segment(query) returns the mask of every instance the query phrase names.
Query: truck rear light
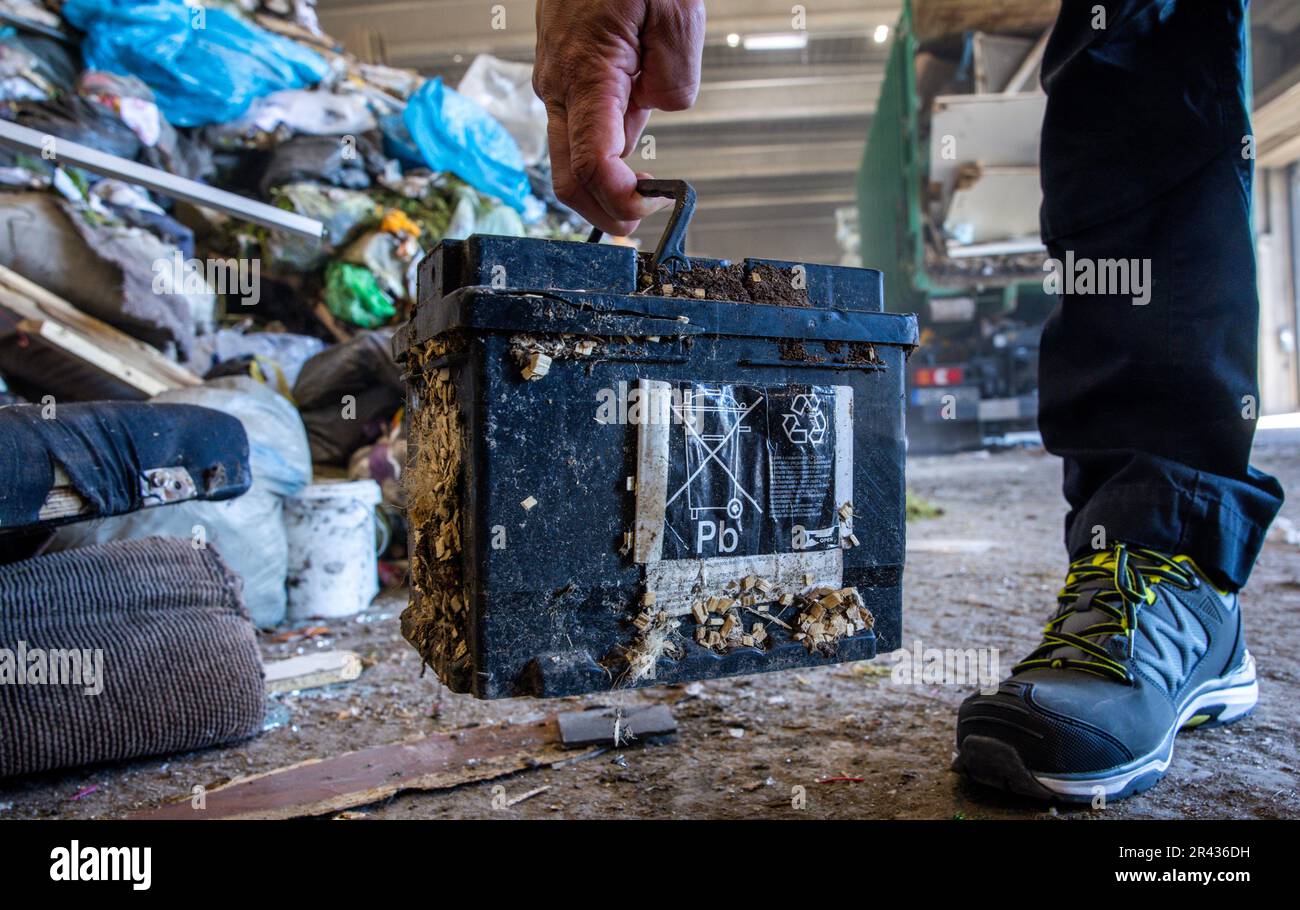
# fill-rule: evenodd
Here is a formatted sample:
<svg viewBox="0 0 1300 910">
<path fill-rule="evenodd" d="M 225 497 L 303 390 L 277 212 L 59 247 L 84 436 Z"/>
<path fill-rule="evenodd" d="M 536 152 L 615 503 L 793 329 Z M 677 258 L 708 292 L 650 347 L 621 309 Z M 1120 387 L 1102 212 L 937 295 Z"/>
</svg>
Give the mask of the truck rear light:
<svg viewBox="0 0 1300 910">
<path fill-rule="evenodd" d="M 961 385 L 964 379 L 964 370 L 960 367 L 928 367 L 919 369 L 914 373 L 913 380 L 916 386 L 950 386 Z"/>
</svg>

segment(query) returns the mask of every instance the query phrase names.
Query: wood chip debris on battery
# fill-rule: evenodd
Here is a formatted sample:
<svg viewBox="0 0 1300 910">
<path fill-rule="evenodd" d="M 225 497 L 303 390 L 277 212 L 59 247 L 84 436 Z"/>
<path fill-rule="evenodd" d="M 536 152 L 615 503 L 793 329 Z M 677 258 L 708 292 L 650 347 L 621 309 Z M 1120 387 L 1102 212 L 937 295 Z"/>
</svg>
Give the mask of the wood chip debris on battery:
<svg viewBox="0 0 1300 910">
<path fill-rule="evenodd" d="M 769 648 L 774 643 L 767 625 L 776 625 L 788 632 L 811 652 L 819 646 L 829 646 L 840 639 L 871 629 L 875 621 L 856 588 L 811 587 L 815 578 L 807 572 L 803 577 L 809 591 L 778 593 L 771 581 L 752 574 L 726 584 L 721 594 L 714 594 L 694 601 L 690 613 L 696 624 L 694 639 L 699 645 L 721 653 L 737 648 Z M 792 624 L 780 618 L 791 608 L 798 610 Z M 749 623 L 741 617 L 743 612 L 761 621 Z"/>
<path fill-rule="evenodd" d="M 601 342 L 596 339 L 571 334 L 545 337 L 525 334 L 511 336 L 511 355 L 520 368 L 522 377 L 528 381 L 537 381 L 547 376 L 555 361 L 563 359 L 577 359 L 591 357 L 601 348 Z"/>
<path fill-rule="evenodd" d="M 646 680 L 656 679 L 658 660 L 662 658 L 677 659 L 683 655 L 679 631 L 681 622 L 665 611 L 646 608 L 632 622 L 639 633 L 631 645 L 623 648 L 622 658 L 627 667 L 615 684 L 635 685 Z"/>
<path fill-rule="evenodd" d="M 536 381 L 542 379 L 548 374 L 553 361 L 550 356 L 540 353 L 531 353 L 523 369 L 523 377 L 529 381 Z"/>
<path fill-rule="evenodd" d="M 838 511 L 841 521 L 841 546 L 846 550 L 860 545 L 860 541 L 852 531 L 852 521 L 854 514 L 852 502 L 846 502 L 840 506 Z"/>
<path fill-rule="evenodd" d="M 866 607 L 858 590 L 853 587 L 840 588 L 820 587 L 796 597 L 800 610 L 795 619 L 795 625 L 798 630 L 793 636 L 795 640 L 801 641 L 810 652 L 822 646 L 830 646 L 840 639 L 874 628 L 874 617 Z"/>
<path fill-rule="evenodd" d="M 463 630 L 468 621 L 468 598 L 463 588 L 460 567 L 460 484 L 464 447 L 460 412 L 450 369 L 435 364 L 455 351 L 452 343 L 436 340 L 412 351 L 413 362 L 409 380 L 414 384 L 419 405 L 409 415 L 413 438 L 420 440 L 412 469 L 404 473 L 409 513 L 415 536 L 411 575 L 413 595 L 401 618 L 402 634 L 444 681 L 468 673 L 468 649 Z"/>
</svg>

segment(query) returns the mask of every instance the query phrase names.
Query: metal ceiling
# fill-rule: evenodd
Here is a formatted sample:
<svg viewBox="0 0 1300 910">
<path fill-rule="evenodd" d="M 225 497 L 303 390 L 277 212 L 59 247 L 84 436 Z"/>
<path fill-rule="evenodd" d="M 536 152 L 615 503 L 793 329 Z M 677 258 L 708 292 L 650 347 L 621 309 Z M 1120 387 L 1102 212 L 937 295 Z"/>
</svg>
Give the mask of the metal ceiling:
<svg viewBox="0 0 1300 910">
<path fill-rule="evenodd" d="M 1300 0 L 1253 0 L 1252 12 L 1256 107 L 1254 123 L 1259 165 L 1266 167 L 1283 167 L 1300 161 Z"/>
<path fill-rule="evenodd" d="M 876 28 L 895 25 L 902 0 L 821 0 L 798 7 L 785 0 L 709 0 L 702 89 L 692 111 L 654 115 L 647 131 L 655 137 L 656 160 L 636 162 L 636 167 L 662 177 L 681 177 L 694 181 L 700 200 L 690 244 L 693 253 L 735 259 L 750 254 L 814 262 L 837 262 L 834 210 L 855 203 L 855 179 L 890 45 L 875 42 Z M 477 52 L 531 62 L 535 40 L 534 0 L 317 0 L 324 29 L 356 52 L 377 48 L 383 62 L 441 75 L 454 85 Z M 1256 86 L 1278 94 L 1300 81 L 1300 57 L 1292 52 L 1300 40 L 1300 0 L 1252 0 L 1259 55 L 1276 57 L 1277 85 Z M 805 8 L 807 47 L 797 50 L 747 50 L 729 45 L 728 36 L 792 33 L 792 8 Z M 1049 0 L 997 0 L 1013 20 L 1021 8 L 1037 30 Z M 644 243 L 654 244 L 663 216 L 649 219 L 640 232 Z M 940 0 L 934 6 L 959 5 L 957 0 Z M 1290 105 L 1273 119 L 1291 115 Z"/>
</svg>

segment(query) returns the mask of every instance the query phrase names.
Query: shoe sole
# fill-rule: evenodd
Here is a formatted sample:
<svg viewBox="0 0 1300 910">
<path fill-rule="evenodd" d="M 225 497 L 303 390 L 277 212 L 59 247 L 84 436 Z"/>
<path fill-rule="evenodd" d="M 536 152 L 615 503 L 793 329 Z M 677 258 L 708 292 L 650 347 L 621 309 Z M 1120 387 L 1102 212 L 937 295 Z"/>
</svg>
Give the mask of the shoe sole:
<svg viewBox="0 0 1300 910">
<path fill-rule="evenodd" d="M 1044 775 L 1029 770 L 1015 748 L 1006 742 L 987 736 L 969 736 L 963 741 L 954 769 L 979 783 L 1036 799 L 1074 803 L 1095 803 L 1101 800 L 1121 799 L 1150 789 L 1164 777 L 1172 761 L 1174 740 L 1181 730 L 1229 724 L 1250 714 L 1259 699 L 1254 659 L 1247 653 L 1243 666 L 1226 677 L 1208 681 L 1191 694 L 1180 711 L 1178 720 L 1161 745 L 1146 755 L 1124 765 L 1102 771 L 1068 775 Z"/>
</svg>

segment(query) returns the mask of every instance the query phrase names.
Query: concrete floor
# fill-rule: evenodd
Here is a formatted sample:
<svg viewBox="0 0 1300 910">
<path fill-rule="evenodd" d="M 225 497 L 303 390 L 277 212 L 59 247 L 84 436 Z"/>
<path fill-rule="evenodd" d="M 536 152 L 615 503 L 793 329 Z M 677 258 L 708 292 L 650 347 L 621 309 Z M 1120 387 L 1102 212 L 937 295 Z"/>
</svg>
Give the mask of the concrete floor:
<svg viewBox="0 0 1300 910">
<path fill-rule="evenodd" d="M 310 641 L 263 645 L 268 660 L 316 647 L 355 649 L 367 660 L 362 678 L 351 684 L 280 698 L 289 722 L 235 747 L 40 776 L 0 785 L 0 818 L 113 817 L 182 797 L 196 784 L 213 787 L 238 776 L 469 724 L 505 723 L 538 713 L 599 704 L 672 704 L 681 731 L 668 743 L 606 751 L 587 760 L 442 792 L 403 794 L 356 813 L 371 818 L 549 817 L 554 818 L 660 817 L 995 818 L 1058 815 L 1055 811 L 966 785 L 951 772 L 955 710 L 971 686 L 895 683 L 885 661 L 540 703 L 523 699 L 486 703 L 448 693 L 429 676 L 420 679 L 418 659 L 396 631 L 403 593 L 382 595 L 370 613 Z M 945 510 L 945 515 L 911 525 L 904 637 L 927 648 L 998 648 L 1002 674 L 1037 641 L 1063 576 L 1058 462 L 1038 451 L 913 459 L 908 486 Z M 1099 810 L 1061 810 L 1059 817 L 1156 818 L 1219 817 L 1300 817 L 1300 730 L 1294 714 L 1300 699 L 1300 631 L 1293 618 L 1300 605 L 1300 547 L 1275 539 L 1267 547 L 1244 599 L 1252 649 L 1260 667 L 1262 696 L 1258 712 L 1234 726 L 1181 736 L 1169 777 L 1152 792 Z M 1288 489 L 1300 488 L 1300 451 L 1295 432 L 1264 433 L 1257 448 L 1257 465 L 1280 476 Z M 509 798 L 543 786 L 550 789 L 507 810 L 493 809 L 493 787 L 500 783 Z M 1300 504 L 1288 504 L 1282 514 L 1300 526 Z M 804 809 L 791 806 L 799 787 L 807 795 Z"/>
</svg>

